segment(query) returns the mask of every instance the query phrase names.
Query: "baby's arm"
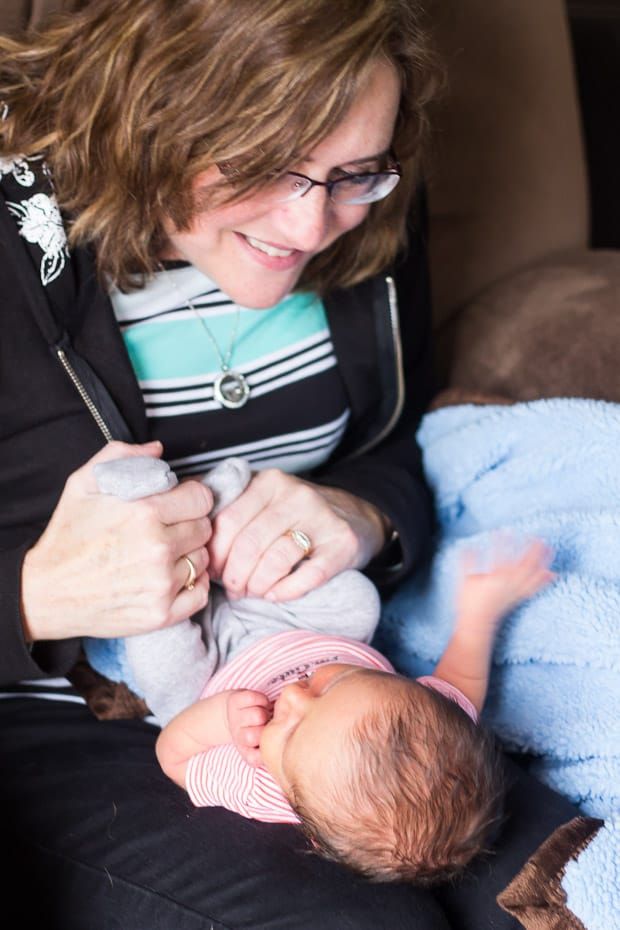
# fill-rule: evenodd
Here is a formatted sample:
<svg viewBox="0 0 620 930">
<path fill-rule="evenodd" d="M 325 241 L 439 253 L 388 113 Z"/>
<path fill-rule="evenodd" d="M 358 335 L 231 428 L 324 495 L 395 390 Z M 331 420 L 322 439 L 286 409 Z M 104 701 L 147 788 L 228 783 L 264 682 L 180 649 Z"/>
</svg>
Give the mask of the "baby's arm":
<svg viewBox="0 0 620 930">
<path fill-rule="evenodd" d="M 490 571 L 474 573 L 474 555 L 469 555 L 464 566 L 464 576 L 457 599 L 455 628 L 452 636 L 434 672 L 436 676 L 455 686 L 481 711 L 486 697 L 490 665 L 494 642 L 503 617 L 523 600 L 529 598 L 555 577 L 548 567 L 549 551 L 540 540 L 529 545 L 518 558 L 498 560 Z"/>
<path fill-rule="evenodd" d="M 263 692 L 247 690 L 222 691 L 188 706 L 163 728 L 156 743 L 156 753 L 163 772 L 177 784 L 184 788 L 187 765 L 192 757 L 215 746 L 233 742 L 248 764 L 257 765 L 260 760 L 259 743 L 261 730 L 271 717 L 271 703 Z"/>
</svg>

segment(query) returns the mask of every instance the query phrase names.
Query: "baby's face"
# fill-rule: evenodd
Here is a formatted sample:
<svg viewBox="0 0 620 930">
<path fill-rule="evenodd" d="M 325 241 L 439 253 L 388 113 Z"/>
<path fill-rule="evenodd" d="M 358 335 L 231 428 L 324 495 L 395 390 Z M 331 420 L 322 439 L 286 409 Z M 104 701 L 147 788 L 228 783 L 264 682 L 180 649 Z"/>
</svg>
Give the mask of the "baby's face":
<svg viewBox="0 0 620 930">
<path fill-rule="evenodd" d="M 387 673 L 353 665 L 332 664 L 319 667 L 309 678 L 287 685 L 274 704 L 273 718 L 263 729 L 260 744 L 262 762 L 287 795 L 291 786 L 302 783 L 311 788 L 326 778 L 330 780 L 344 768 L 346 772 L 345 746 L 347 733 L 376 705 L 379 680 L 396 677 Z"/>
</svg>

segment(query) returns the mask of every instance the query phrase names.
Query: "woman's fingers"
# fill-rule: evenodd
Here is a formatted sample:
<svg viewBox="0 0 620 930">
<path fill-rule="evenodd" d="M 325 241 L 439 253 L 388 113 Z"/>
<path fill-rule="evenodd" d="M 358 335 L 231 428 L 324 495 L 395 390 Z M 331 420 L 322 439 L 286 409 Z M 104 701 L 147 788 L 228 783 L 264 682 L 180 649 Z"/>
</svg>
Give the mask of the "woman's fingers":
<svg viewBox="0 0 620 930">
<path fill-rule="evenodd" d="M 305 557 L 305 553 L 293 540 L 288 530 L 288 525 L 285 520 L 272 521 L 270 512 L 267 508 L 238 538 L 233 545 L 222 578 L 222 583 L 233 596 L 248 596 L 260 597 L 279 580 L 289 574 Z"/>
<path fill-rule="evenodd" d="M 214 522 L 214 531 L 209 546 L 211 578 L 221 582 L 231 596 L 263 596 L 270 591 L 279 601 L 281 592 L 294 592 L 289 596 L 300 596 L 345 568 L 362 567 L 382 546 L 385 536 L 385 518 L 371 505 L 343 491 L 316 485 L 274 469 L 255 474 L 244 493 L 233 503 L 220 512 Z M 284 583 L 289 576 L 294 580 Z"/>
<path fill-rule="evenodd" d="M 213 503 L 213 497 L 211 491 L 202 483 L 192 480 L 188 480 L 181 483 L 169 491 L 144 499 L 155 511 L 161 523 L 167 525 L 174 525 L 186 521 L 196 520 L 206 517 L 212 509 Z"/>
<path fill-rule="evenodd" d="M 337 562 L 331 559 L 327 560 L 318 553 L 314 557 L 300 563 L 295 570 L 274 584 L 264 595 L 266 599 L 280 602 L 294 600 L 303 596 L 323 584 L 335 575 L 346 568 L 346 565 L 339 566 Z"/>
<path fill-rule="evenodd" d="M 169 607 L 167 623 L 173 625 L 192 616 L 207 605 L 209 594 L 209 576 L 204 570 L 201 575 L 197 578 L 192 589 L 185 586 L 188 575 L 184 577 L 182 586 Z M 192 553 L 191 557 L 193 562 L 196 556 Z M 188 564 L 184 563 L 186 568 Z"/>
<path fill-rule="evenodd" d="M 274 585 L 289 574 L 307 556 L 307 549 L 296 543 L 291 531 L 300 529 L 299 542 L 307 538 L 312 547 L 337 536 L 340 527 L 341 539 L 348 534 L 345 522 L 335 514 L 316 490 L 306 483 L 292 477 L 263 473 L 253 488 L 251 484 L 246 492 L 247 500 L 239 500 L 216 518 L 213 540 L 221 545 L 220 531 L 232 537 L 220 577 L 223 585 L 229 594 L 236 597 L 248 596 L 261 597 Z M 216 564 L 211 563 L 213 577 L 218 577 Z M 217 554 L 217 544 L 209 548 L 212 558 L 214 549 Z"/>
<path fill-rule="evenodd" d="M 180 557 L 174 567 L 175 586 L 180 593 L 183 590 L 191 590 L 197 583 L 205 573 L 208 567 L 208 553 L 206 547 L 203 546 Z"/>
<path fill-rule="evenodd" d="M 299 546 L 294 540 L 292 532 L 287 531 L 279 536 L 274 542 L 263 554 L 250 574 L 246 583 L 246 592 L 255 597 L 263 597 L 277 582 L 286 577 L 307 557 L 306 550 Z M 304 534 L 310 542 L 310 537 Z"/>
<path fill-rule="evenodd" d="M 198 549 L 207 545 L 212 533 L 212 526 L 208 517 L 202 517 L 197 519 L 167 526 L 161 528 L 162 537 L 169 547 L 171 561 L 175 561 L 185 555 L 191 554 L 192 550 Z"/>
<path fill-rule="evenodd" d="M 206 545 L 212 529 L 207 515 L 213 505 L 210 491 L 198 482 L 189 481 L 161 494 L 133 502 L 98 493 L 92 467 L 95 463 L 130 455 L 161 455 L 159 442 L 136 447 L 112 442 L 69 478 L 46 530 L 25 557 L 22 575 L 22 597 L 25 629 L 29 641 L 87 635 L 96 629 L 100 636 L 122 636 L 146 632 L 180 621 L 205 605 L 208 592 Z M 184 588 L 190 572 L 184 556 L 189 555 L 197 570 L 193 590 Z"/>
<path fill-rule="evenodd" d="M 253 477 L 245 490 L 237 499 L 222 510 L 214 520 L 214 532 L 209 546 L 210 562 L 212 577 L 222 579 L 234 544 L 240 542 L 239 538 L 244 531 L 246 536 L 245 542 L 241 540 L 245 549 L 239 559 L 248 558 L 255 563 L 259 555 L 281 532 L 279 525 L 286 522 L 285 514 L 274 524 L 271 520 L 262 526 L 255 527 L 247 534 L 248 527 L 264 509 L 270 507 L 274 496 L 274 490 L 265 479 L 268 471 Z"/>
</svg>

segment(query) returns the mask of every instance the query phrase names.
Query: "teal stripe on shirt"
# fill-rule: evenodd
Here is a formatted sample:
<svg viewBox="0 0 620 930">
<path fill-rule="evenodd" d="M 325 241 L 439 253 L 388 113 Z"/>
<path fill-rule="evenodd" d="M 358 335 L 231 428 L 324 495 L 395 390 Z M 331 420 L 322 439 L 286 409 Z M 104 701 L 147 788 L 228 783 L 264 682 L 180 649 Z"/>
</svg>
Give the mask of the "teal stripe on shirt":
<svg viewBox="0 0 620 930">
<path fill-rule="evenodd" d="M 122 334 L 139 381 L 200 376 L 206 372 L 220 370 L 220 359 L 201 322 L 192 311 L 179 319 L 165 317 L 129 326 Z M 327 318 L 321 300 L 314 294 L 302 293 L 289 296 L 272 308 L 259 310 L 241 308 L 230 367 L 245 365 L 290 348 L 292 352 L 296 345 L 327 329 Z M 204 311 L 206 323 L 218 346 L 222 356 L 226 356 L 236 319 L 236 312 L 229 307 Z"/>
</svg>

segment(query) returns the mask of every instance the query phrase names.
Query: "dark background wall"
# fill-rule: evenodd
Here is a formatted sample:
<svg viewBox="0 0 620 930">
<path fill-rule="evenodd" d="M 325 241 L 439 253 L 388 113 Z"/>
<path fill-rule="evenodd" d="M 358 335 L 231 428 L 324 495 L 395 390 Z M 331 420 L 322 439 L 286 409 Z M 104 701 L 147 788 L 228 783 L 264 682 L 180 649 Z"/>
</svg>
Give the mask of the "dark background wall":
<svg viewBox="0 0 620 930">
<path fill-rule="evenodd" d="M 620 0 L 569 0 L 567 6 L 570 19 L 590 180 L 591 202 L 591 245 L 596 248 L 620 247 Z"/>
</svg>

